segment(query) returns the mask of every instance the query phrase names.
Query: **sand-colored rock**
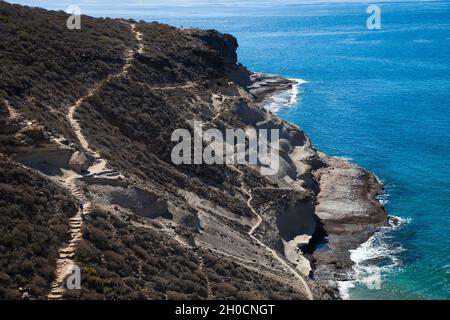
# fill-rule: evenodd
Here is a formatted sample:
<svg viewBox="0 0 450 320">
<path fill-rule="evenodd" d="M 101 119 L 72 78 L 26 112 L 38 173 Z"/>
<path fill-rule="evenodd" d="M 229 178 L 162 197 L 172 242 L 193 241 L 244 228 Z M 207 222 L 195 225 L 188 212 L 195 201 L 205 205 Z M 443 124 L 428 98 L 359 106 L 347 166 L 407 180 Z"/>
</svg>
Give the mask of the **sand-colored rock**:
<svg viewBox="0 0 450 320">
<path fill-rule="evenodd" d="M 85 171 L 90 167 L 91 163 L 89 159 L 85 154 L 85 153 L 79 151 L 75 151 L 72 155 L 69 162 L 70 169 L 80 174 L 81 173 Z"/>
<path fill-rule="evenodd" d="M 383 193 L 383 188 L 372 173 L 346 160 L 329 156 L 313 148 L 309 139 L 301 129 L 278 118 L 266 114 L 266 120 L 258 123 L 257 127 L 270 129 L 277 128 L 281 130 L 280 154 L 282 158 L 277 182 L 286 184 L 286 188 L 294 190 L 309 190 L 315 194 L 315 207 L 307 210 L 299 208 L 281 212 L 276 223 L 282 240 L 282 249 L 286 258 L 300 269 L 302 273 L 311 271 L 316 279 L 323 281 L 333 288 L 334 281 L 345 275 L 352 265 L 349 250 L 356 248 L 382 227 L 388 225 L 388 217 L 382 205 L 375 198 Z M 260 105 L 264 105 L 266 96 L 276 92 L 276 83 L 280 81 L 270 75 L 266 80 L 263 74 L 253 74 L 252 79 L 258 82 L 250 87 Z M 285 85 L 282 81 L 279 90 L 286 90 Z M 306 263 L 306 256 L 314 266 Z M 269 89 L 265 91 L 264 86 L 268 85 Z M 322 249 L 316 251 L 318 244 Z M 312 215 L 306 215 L 308 210 Z M 246 110 L 245 115 L 251 114 Z"/>
</svg>

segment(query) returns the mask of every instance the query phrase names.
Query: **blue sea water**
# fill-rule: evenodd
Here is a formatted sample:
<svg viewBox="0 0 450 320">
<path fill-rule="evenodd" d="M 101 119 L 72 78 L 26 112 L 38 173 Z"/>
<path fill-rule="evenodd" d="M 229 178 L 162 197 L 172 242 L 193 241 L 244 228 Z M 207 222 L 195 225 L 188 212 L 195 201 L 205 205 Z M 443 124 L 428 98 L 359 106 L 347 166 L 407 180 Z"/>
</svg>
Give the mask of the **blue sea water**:
<svg viewBox="0 0 450 320">
<path fill-rule="evenodd" d="M 362 268 L 378 266 L 383 270 L 381 288 L 374 290 L 362 282 L 355 282 L 348 293 L 352 299 L 450 299 L 450 1 L 381 3 L 381 30 L 367 30 L 367 4 L 359 3 L 285 5 L 264 5 L 263 1 L 245 5 L 139 5 L 130 7 L 125 4 L 108 7 L 103 4 L 81 7 L 84 12 L 96 16 L 132 17 L 149 21 L 156 20 L 179 26 L 216 29 L 235 35 L 239 42 L 239 61 L 254 71 L 279 74 L 291 78 L 301 78 L 308 82 L 299 86 L 299 96 L 296 103 L 277 112 L 281 117 L 304 128 L 316 147 L 331 155 L 346 157 L 376 173 L 386 186 L 386 207 L 390 215 L 400 216 L 405 223 L 395 229 L 385 230 L 355 252 L 354 257 Z M 50 7 L 44 0 L 40 5 Z"/>
</svg>

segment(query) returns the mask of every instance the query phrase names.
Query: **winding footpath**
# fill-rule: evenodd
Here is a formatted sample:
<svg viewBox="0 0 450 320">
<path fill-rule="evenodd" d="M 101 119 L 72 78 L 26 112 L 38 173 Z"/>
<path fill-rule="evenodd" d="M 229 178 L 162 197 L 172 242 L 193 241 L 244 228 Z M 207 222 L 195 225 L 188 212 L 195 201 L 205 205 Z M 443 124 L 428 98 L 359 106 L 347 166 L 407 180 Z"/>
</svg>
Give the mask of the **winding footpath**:
<svg viewBox="0 0 450 320">
<path fill-rule="evenodd" d="M 255 224 L 251 228 L 248 232 L 248 235 L 256 242 L 273 256 L 280 264 L 284 269 L 293 274 L 296 279 L 301 283 L 304 289 L 304 292 L 308 300 L 313 300 L 314 298 L 312 293 L 307 283 L 302 275 L 301 275 L 282 258 L 278 254 L 275 250 L 271 248 L 266 245 L 256 237 L 255 238 L 254 233 L 261 224 L 263 220 L 260 214 L 259 215 L 252 205 L 253 197 L 251 189 L 247 189 L 243 188 L 243 192 L 248 196 L 247 205 L 253 214 L 256 216 L 257 220 Z M 244 187 L 245 184 L 242 178 L 244 174 L 240 170 L 234 167 L 237 172 L 241 174 L 241 182 Z"/>
<path fill-rule="evenodd" d="M 56 265 L 55 279 L 51 286 L 51 290 L 47 298 L 53 300 L 57 300 L 62 299 L 65 288 L 65 280 L 68 275 L 72 274 L 75 266 L 74 260 L 76 251 L 77 242 L 82 239 L 83 216 L 91 213 L 91 202 L 87 200 L 81 188 L 76 184 L 76 180 L 81 177 L 76 172 L 68 171 L 61 182 L 71 193 L 77 200 L 81 204 L 75 216 L 70 219 L 70 232 L 71 238 L 67 245 L 60 249 Z M 121 71 L 117 74 L 110 75 L 105 79 L 101 81 L 84 96 L 79 99 L 69 108 L 67 118 L 84 152 L 94 157 L 95 161 L 93 165 L 88 168 L 89 174 L 98 174 L 106 171 L 107 161 L 100 156 L 100 154 L 92 149 L 82 131 L 78 121 L 75 117 L 76 111 L 86 99 L 96 94 L 101 87 L 112 79 L 122 77 L 127 75 L 133 59 L 134 53 L 132 49 L 128 49 L 126 54 L 125 63 Z M 134 36 L 138 44 L 138 53 L 142 53 L 144 48 L 143 41 L 143 36 L 141 32 L 137 31 L 135 24 L 121 22 L 129 25 Z"/>
<path fill-rule="evenodd" d="M 89 168 L 90 174 L 95 174 L 100 173 L 106 170 L 106 160 L 102 159 L 99 153 L 93 150 L 90 146 L 82 131 L 78 121 L 75 117 L 75 114 L 77 110 L 85 100 L 95 95 L 104 84 L 115 78 L 119 78 L 127 75 L 134 56 L 133 50 L 129 49 L 126 54 L 125 63 L 121 71 L 117 74 L 110 75 L 105 79 L 101 81 L 93 88 L 89 90 L 87 94 L 79 99 L 69 108 L 67 118 L 83 150 L 95 158 L 95 164 Z M 138 54 L 142 53 L 144 49 L 143 38 L 143 34 L 137 30 L 136 25 L 121 21 L 123 23 L 129 25 L 138 44 Z"/>
<path fill-rule="evenodd" d="M 82 189 L 76 184 L 76 180 L 81 177 L 76 173 L 68 170 L 62 180 L 58 181 L 61 184 L 69 191 L 80 204 L 76 214 L 70 220 L 70 240 L 67 245 L 59 250 L 55 274 L 55 279 L 51 286 L 51 290 L 47 298 L 54 300 L 62 299 L 65 288 L 65 280 L 67 276 L 71 274 L 75 264 L 74 260 L 76 251 L 77 242 L 82 239 L 83 216 L 90 214 L 92 204 L 85 196 Z M 94 164 L 87 169 L 92 174 L 104 173 L 107 169 L 107 161 L 101 157 L 99 153 L 92 149 L 82 131 L 78 121 L 75 117 L 76 111 L 86 99 L 95 95 L 104 84 L 115 78 L 119 78 L 127 75 L 134 56 L 133 50 L 129 49 L 126 54 L 125 63 L 120 72 L 116 74 L 111 74 L 105 79 L 101 81 L 85 95 L 79 99 L 69 108 L 67 118 L 80 144 L 81 148 L 95 159 Z M 261 224 L 263 220 L 252 205 L 253 197 L 251 191 L 244 188 L 243 191 L 248 196 L 247 205 L 253 214 L 256 216 L 257 220 L 248 232 L 249 236 L 276 259 L 284 269 L 290 272 L 302 285 L 307 298 L 311 300 L 314 298 L 308 285 L 302 276 L 283 259 L 282 259 L 274 249 L 270 248 L 253 235 Z M 199 266 L 205 275 L 207 290 L 207 299 L 211 299 L 213 295 L 209 280 L 204 268 L 204 261 L 202 256 L 197 252 L 200 248 L 191 246 L 181 241 L 177 241 L 193 250 L 199 262 Z M 135 24 L 122 21 L 122 23 L 129 25 L 138 45 L 137 53 L 143 53 L 144 49 L 143 38 L 143 34 L 138 31 Z M 6 100 L 6 105 L 12 118 L 18 115 Z M 188 88 L 194 85 L 188 82 L 184 87 Z M 238 168 L 234 169 L 240 173 L 242 178 L 243 174 Z M 161 87 L 161 89 L 172 89 L 172 87 Z M 243 186 L 246 184 L 242 181 Z"/>
<path fill-rule="evenodd" d="M 74 182 L 78 175 L 74 173 L 67 177 L 64 182 L 72 193 L 83 205 L 84 210 L 80 210 L 75 217 L 71 219 L 71 240 L 66 248 L 61 249 L 57 265 L 56 280 L 52 286 L 52 290 L 48 298 L 51 299 L 62 299 L 64 280 L 74 265 L 73 260 L 75 254 L 76 242 L 82 238 L 83 215 L 90 214 L 91 203 L 86 200 L 82 192 Z M 104 80 L 99 83 L 84 96 L 77 100 L 69 109 L 67 118 L 83 150 L 87 153 L 94 157 L 95 161 L 93 165 L 88 168 L 89 173 L 94 175 L 106 172 L 107 161 L 100 156 L 100 154 L 91 148 L 87 140 L 83 134 L 79 123 L 75 116 L 77 110 L 86 99 L 96 94 L 103 85 L 114 78 L 119 78 L 125 76 L 128 72 L 132 62 L 134 54 L 132 50 L 128 50 L 125 61 L 126 62 L 120 73 L 114 75 L 110 75 Z M 183 242 L 177 239 L 178 242 L 194 252 L 199 262 L 200 269 L 205 276 L 207 291 L 207 299 L 212 298 L 212 291 L 208 276 L 204 270 L 204 261 L 202 256 L 197 252 L 198 248 L 194 248 Z M 129 25 L 134 35 L 138 45 L 137 53 L 142 54 L 144 50 L 143 38 L 143 34 L 136 29 L 136 24 L 121 22 Z M 153 89 L 169 89 L 190 88 L 196 85 L 191 82 L 185 83 L 187 84 L 174 86 L 150 87 Z"/>
</svg>

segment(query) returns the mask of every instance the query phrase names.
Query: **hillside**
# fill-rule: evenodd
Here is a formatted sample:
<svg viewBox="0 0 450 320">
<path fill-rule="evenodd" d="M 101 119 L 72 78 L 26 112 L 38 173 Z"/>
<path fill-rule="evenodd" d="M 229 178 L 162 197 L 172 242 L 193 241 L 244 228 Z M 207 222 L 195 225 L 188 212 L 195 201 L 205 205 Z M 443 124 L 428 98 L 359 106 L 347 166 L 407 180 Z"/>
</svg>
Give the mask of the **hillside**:
<svg viewBox="0 0 450 320">
<path fill-rule="evenodd" d="M 29 8 L 0 2 L 0 124 L 0 152 L 5 159 L 1 166 L 6 175 L 0 200 L 18 208 L 1 216 L 7 222 L 2 226 L 12 232 L 18 224 L 26 228 L 45 228 L 52 237 L 52 245 L 43 253 L 53 276 L 37 278 L 28 270 L 25 278 L 15 279 L 13 265 L 21 259 L 10 255 L 19 247 L 25 252 L 30 250 L 25 243 L 2 244 L 2 259 L 10 268 L 8 276 L 2 275 L 3 297 L 14 299 L 11 291 L 31 283 L 39 289 L 27 290 L 29 298 L 118 299 L 336 299 L 335 282 L 350 265 L 348 249 L 354 248 L 388 221 L 384 209 L 375 199 L 383 190 L 372 174 L 348 162 L 329 157 L 317 151 L 301 129 L 278 118 L 263 108 L 265 98 L 274 92 L 291 88 L 294 83 L 280 77 L 252 73 L 237 63 L 237 42 L 234 37 L 209 30 L 179 29 L 164 24 L 82 17 L 82 30 L 67 30 L 64 13 Z M 192 120 L 202 121 L 205 128 L 217 128 L 223 132 L 228 128 L 279 129 L 281 140 L 281 169 L 277 176 L 263 176 L 256 165 L 175 165 L 171 159 L 173 130 L 183 128 L 193 132 Z M 81 268 L 82 290 L 65 290 L 64 280 L 68 267 L 75 265 Z M 42 191 L 49 201 L 21 199 L 22 190 Z M 325 241 L 330 250 L 315 252 L 316 245 Z M 44 211 L 52 218 L 38 219 L 43 205 L 50 207 Z M 17 169 L 29 179 L 17 178 Z M 31 245 L 40 241 L 29 238 Z M 66 227 L 52 228 L 53 223 Z"/>
<path fill-rule="evenodd" d="M 0 299 L 18 299 L 30 296 L 38 298 L 45 298 L 51 283 L 54 279 L 56 260 L 59 248 L 69 237 L 68 231 L 69 219 L 76 212 L 76 204 L 70 195 L 37 174 L 28 171 L 1 155 L 0 160 L 0 222 L 0 263 L 1 267 L 0 278 Z"/>
</svg>

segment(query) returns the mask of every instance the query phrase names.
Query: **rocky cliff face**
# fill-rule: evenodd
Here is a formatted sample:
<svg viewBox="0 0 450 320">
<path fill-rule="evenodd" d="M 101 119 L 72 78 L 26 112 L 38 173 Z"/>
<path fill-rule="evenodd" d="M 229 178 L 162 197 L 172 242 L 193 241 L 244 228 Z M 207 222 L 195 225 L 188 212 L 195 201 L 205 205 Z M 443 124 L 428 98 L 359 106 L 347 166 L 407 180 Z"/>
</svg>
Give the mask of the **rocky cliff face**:
<svg viewBox="0 0 450 320">
<path fill-rule="evenodd" d="M 43 176 L 58 189 L 71 192 L 83 206 L 71 225 L 67 249 L 60 251 L 50 298 L 98 299 L 127 298 L 185 299 L 212 298 L 328 299 L 337 297 L 333 283 L 350 264 L 348 251 L 367 239 L 378 228 L 387 223 L 386 213 L 374 198 L 383 190 L 371 173 L 348 162 L 327 156 L 317 151 L 301 129 L 280 119 L 264 109 L 264 101 L 271 93 L 291 88 L 294 83 L 280 77 L 256 74 L 237 64 L 236 38 L 216 32 L 174 28 L 163 24 L 86 18 L 81 37 L 65 30 L 64 14 L 13 6 L 0 1 L 0 23 L 3 31 L 0 52 L 3 76 L 9 80 L 0 82 L 1 136 L 0 152 Z M 277 129 L 280 135 L 280 169 L 275 176 L 262 176 L 259 165 L 176 165 L 171 161 L 172 133 L 179 128 L 193 132 L 193 121 L 202 121 L 205 128 L 228 129 Z M 46 45 L 37 50 L 28 49 L 31 35 L 18 36 L 18 32 L 50 18 L 52 27 L 73 42 L 75 50 L 69 55 L 47 29 L 36 28 L 32 36 Z M 65 260 L 80 267 L 84 277 L 81 290 L 66 290 L 63 286 Z M 61 75 L 49 75 L 44 82 L 39 82 L 39 62 L 27 63 L 45 57 Z M 14 46 L 24 49 L 22 60 L 10 54 Z M 68 76 L 78 65 L 75 82 Z M 42 134 L 37 136 L 31 128 L 40 128 Z M 31 132 L 26 140 L 21 138 L 24 132 Z M 315 250 L 325 244 L 328 250 Z"/>
</svg>

